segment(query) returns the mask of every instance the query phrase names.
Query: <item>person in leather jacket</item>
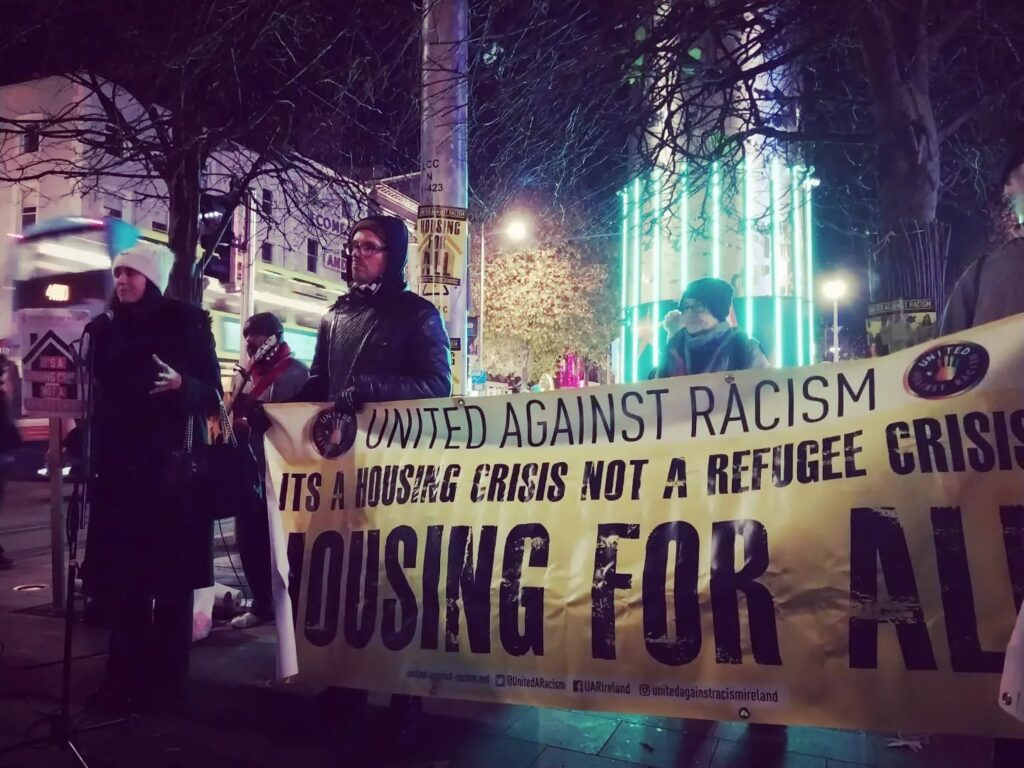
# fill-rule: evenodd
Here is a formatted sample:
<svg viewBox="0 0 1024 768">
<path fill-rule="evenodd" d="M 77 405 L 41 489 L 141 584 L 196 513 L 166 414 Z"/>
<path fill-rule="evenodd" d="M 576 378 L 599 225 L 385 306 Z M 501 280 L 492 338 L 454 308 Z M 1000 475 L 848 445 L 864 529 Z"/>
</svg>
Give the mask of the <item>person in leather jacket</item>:
<svg viewBox="0 0 1024 768">
<path fill-rule="evenodd" d="M 409 290 L 405 277 L 409 240 L 405 223 L 394 216 L 371 216 L 356 223 L 351 232 L 342 273 L 351 290 L 339 298 L 321 321 L 309 380 L 292 402 L 333 402 L 338 410 L 352 415 L 368 403 L 451 396 L 451 362 L 449 338 L 440 312 L 432 303 Z M 414 739 L 422 703 L 417 697 L 393 695 L 383 734 L 399 745 Z M 321 695 L 320 706 L 335 711 L 365 704 L 366 693 L 330 688 Z"/>
<path fill-rule="evenodd" d="M 451 361 L 449 340 L 442 316 L 431 302 L 408 290 L 405 275 L 409 238 L 405 223 L 394 216 L 372 216 L 358 222 L 351 232 L 342 273 L 351 290 L 339 298 L 320 322 L 310 380 L 293 399 L 297 402 L 334 402 L 340 410 L 353 413 L 366 403 L 444 397 L 451 395 Z"/>
</svg>

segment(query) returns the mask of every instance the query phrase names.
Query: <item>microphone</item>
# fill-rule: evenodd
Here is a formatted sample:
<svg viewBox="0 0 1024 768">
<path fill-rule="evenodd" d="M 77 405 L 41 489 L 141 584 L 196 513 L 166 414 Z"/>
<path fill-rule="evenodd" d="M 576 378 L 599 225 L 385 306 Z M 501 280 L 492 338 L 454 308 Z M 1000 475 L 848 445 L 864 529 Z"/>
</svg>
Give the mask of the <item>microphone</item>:
<svg viewBox="0 0 1024 768">
<path fill-rule="evenodd" d="M 109 309 L 91 320 L 84 326 L 83 335 L 88 334 L 93 335 L 111 322 L 113 317 L 113 311 Z"/>
</svg>

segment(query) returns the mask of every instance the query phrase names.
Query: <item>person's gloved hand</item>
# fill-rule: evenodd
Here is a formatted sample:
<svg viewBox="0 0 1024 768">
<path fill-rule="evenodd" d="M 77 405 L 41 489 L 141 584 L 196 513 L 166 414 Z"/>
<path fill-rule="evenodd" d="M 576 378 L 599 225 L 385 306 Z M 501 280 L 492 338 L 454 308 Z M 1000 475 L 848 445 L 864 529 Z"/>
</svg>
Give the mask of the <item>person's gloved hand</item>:
<svg viewBox="0 0 1024 768">
<path fill-rule="evenodd" d="M 249 427 L 254 434 L 263 434 L 272 427 L 272 422 L 266 412 L 263 404 L 256 403 L 250 408 L 246 417 Z"/>
<path fill-rule="evenodd" d="M 363 404 L 359 399 L 356 393 L 355 387 L 347 387 L 335 400 L 335 409 L 340 413 L 353 416 L 362 410 Z"/>
</svg>

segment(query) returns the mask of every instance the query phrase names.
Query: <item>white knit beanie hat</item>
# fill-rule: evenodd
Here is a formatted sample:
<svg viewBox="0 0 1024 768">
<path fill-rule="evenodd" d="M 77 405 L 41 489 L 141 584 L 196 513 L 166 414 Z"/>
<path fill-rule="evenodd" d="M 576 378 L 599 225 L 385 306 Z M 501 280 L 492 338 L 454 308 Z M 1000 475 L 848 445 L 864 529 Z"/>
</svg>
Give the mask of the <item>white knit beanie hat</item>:
<svg viewBox="0 0 1024 768">
<path fill-rule="evenodd" d="M 131 268 L 142 274 L 157 287 L 162 295 L 166 292 L 174 259 L 172 251 L 164 245 L 141 240 L 133 246 L 117 255 L 112 264 L 112 270 L 120 266 Z"/>
</svg>

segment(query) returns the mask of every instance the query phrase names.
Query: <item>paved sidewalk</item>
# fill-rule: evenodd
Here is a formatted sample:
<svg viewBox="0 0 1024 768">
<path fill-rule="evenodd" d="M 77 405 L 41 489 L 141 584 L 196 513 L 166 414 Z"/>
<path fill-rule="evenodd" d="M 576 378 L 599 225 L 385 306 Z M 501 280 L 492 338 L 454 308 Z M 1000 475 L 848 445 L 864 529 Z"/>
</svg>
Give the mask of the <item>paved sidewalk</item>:
<svg viewBox="0 0 1024 768">
<path fill-rule="evenodd" d="M 933 738 L 919 753 L 889 747 L 883 735 L 811 728 L 758 728 L 740 724 L 484 704 L 433 699 L 426 702 L 427 719 L 422 741 L 411 755 L 387 756 L 385 745 L 369 743 L 363 721 L 322 722 L 310 694 L 273 681 L 275 647 L 272 627 L 239 632 L 220 623 L 208 639 L 194 646 L 187 704 L 174 713 L 141 717 L 131 729 L 121 726 L 81 735 L 79 743 L 92 768 L 233 768 L 241 766 L 464 768 L 629 768 L 642 765 L 660 768 L 925 768 L 989 768 L 991 740 L 964 738 Z M 17 585 L 49 583 L 49 553 L 35 546 L 11 553 L 18 561 L 15 569 L 0 573 L 0 749 L 21 739 L 45 734 L 45 715 L 55 710 L 59 702 L 63 623 L 47 610 L 49 591 L 14 591 Z M 85 696 L 100 685 L 105 661 L 106 632 L 77 622 L 75 629 L 73 680 L 75 712 L 81 713 Z M 72 756 L 52 747 L 0 754 L 0 766 L 59 768 L 78 765 Z M 218 558 L 218 579 L 228 584 L 234 575 L 225 555 Z M 22 510 L 17 521 L 23 528 L 33 516 Z"/>
</svg>

